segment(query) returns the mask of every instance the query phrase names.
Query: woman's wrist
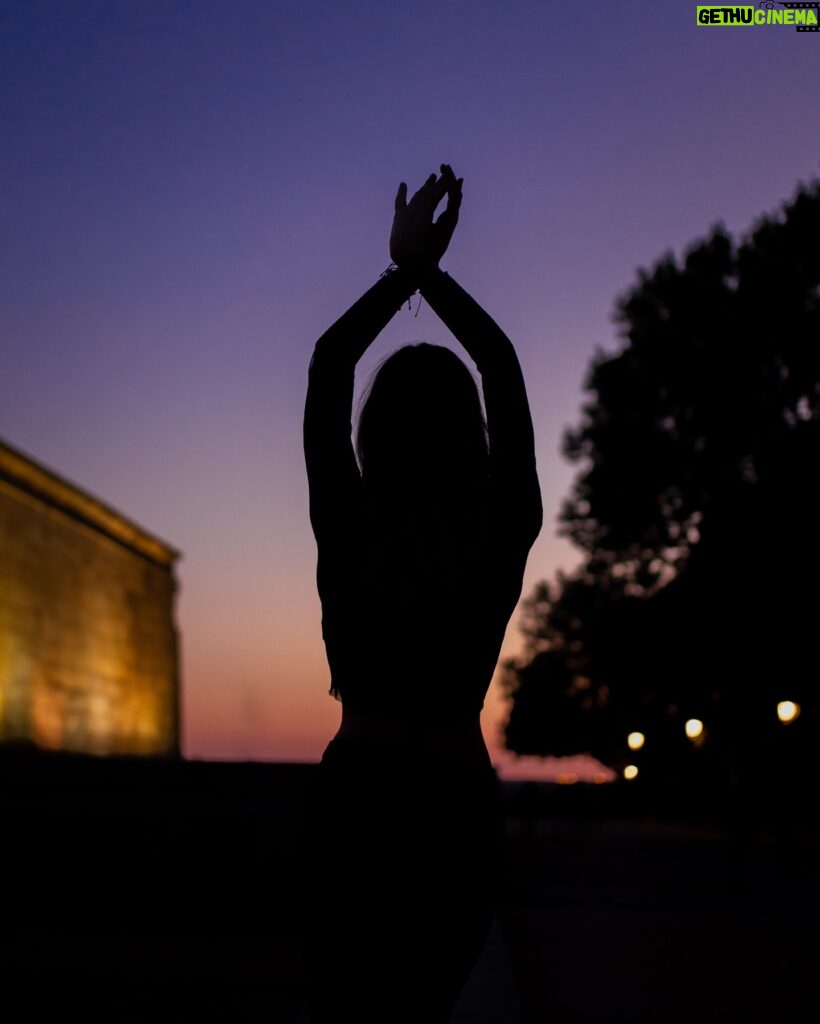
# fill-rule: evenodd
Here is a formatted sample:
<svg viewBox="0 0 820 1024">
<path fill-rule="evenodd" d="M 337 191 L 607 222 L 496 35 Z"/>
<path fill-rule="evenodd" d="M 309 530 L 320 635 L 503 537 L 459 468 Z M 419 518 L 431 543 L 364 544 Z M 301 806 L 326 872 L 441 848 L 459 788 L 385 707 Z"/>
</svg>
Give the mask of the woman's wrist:
<svg viewBox="0 0 820 1024">
<path fill-rule="evenodd" d="M 417 279 L 419 292 L 423 295 L 431 289 L 435 289 L 436 285 L 449 275 L 436 264 L 427 267 L 420 271 Z"/>
<path fill-rule="evenodd" d="M 389 279 L 389 287 L 397 308 L 404 304 L 417 292 L 424 296 L 438 293 L 442 281 L 448 279 L 449 275 L 436 264 L 409 266 L 405 263 L 398 265 L 393 262 L 380 276 L 380 280 Z"/>
<path fill-rule="evenodd" d="M 411 287 L 413 292 L 422 290 L 445 273 L 437 265 L 432 263 L 413 265 L 403 263 L 399 265 L 393 264 L 384 273 L 397 273 L 401 275 L 401 280 L 405 282 L 407 287 Z"/>
<path fill-rule="evenodd" d="M 419 286 L 416 274 L 405 266 L 401 266 L 391 263 L 379 276 L 379 281 L 385 282 L 384 287 L 389 288 L 397 300 L 399 306 L 408 300 L 418 290 Z"/>
</svg>

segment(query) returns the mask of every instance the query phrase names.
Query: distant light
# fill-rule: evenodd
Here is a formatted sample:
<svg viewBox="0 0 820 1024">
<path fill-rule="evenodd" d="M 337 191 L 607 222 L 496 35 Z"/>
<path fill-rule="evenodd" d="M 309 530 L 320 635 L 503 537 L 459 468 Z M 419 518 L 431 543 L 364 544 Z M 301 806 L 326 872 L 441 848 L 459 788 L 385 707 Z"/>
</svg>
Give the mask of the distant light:
<svg viewBox="0 0 820 1024">
<path fill-rule="evenodd" d="M 594 776 L 594 784 L 603 784 L 607 782 L 607 776 L 602 772 L 597 772 Z"/>
<path fill-rule="evenodd" d="M 645 737 L 643 733 L 636 731 L 637 732 L 632 732 L 628 735 L 627 740 L 628 745 L 631 750 L 636 751 L 644 747 Z"/>
<path fill-rule="evenodd" d="M 703 732 L 703 722 L 697 719 L 688 719 L 685 724 L 685 730 L 687 737 L 693 740 L 699 738 Z"/>
<path fill-rule="evenodd" d="M 578 782 L 578 774 L 574 772 L 563 772 L 556 775 L 556 781 L 560 784 L 573 784 Z"/>
<path fill-rule="evenodd" d="M 799 715 L 801 710 L 799 704 L 791 701 L 780 701 L 777 706 L 777 711 L 778 717 L 783 724 L 789 723 L 796 719 Z"/>
<path fill-rule="evenodd" d="M 633 765 L 627 765 L 623 771 L 624 778 L 628 780 L 632 780 L 636 778 L 638 774 L 638 770 L 637 766 Z"/>
</svg>

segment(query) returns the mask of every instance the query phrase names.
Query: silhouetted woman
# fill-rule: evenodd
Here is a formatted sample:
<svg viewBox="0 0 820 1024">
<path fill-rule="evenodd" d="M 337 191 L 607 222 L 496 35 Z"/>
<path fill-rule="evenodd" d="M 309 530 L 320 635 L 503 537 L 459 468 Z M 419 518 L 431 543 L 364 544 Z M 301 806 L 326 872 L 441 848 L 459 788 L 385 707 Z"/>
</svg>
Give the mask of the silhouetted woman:
<svg viewBox="0 0 820 1024">
<path fill-rule="evenodd" d="M 443 164 L 440 177 L 432 175 L 408 204 L 406 184 L 399 187 L 389 248 L 394 265 L 318 340 L 310 367 L 304 426 L 311 520 L 318 547 L 317 577 L 332 693 L 342 700 L 342 725 L 323 755 L 311 823 L 314 864 L 308 955 L 312 1021 L 446 1022 L 487 936 L 492 919 L 502 829 L 496 781 L 478 719 L 510 616 L 519 598 L 526 559 L 543 521 L 531 421 L 521 370 L 512 344 L 491 318 L 438 264 L 456 227 L 462 182 Z M 481 375 L 487 425 L 474 380 L 464 363 L 448 349 L 427 344 L 404 347 L 381 364 L 360 413 L 355 454 L 350 436 L 355 364 L 400 307 L 417 290 L 464 347 Z M 434 223 L 434 211 L 446 194 L 447 208 Z"/>
</svg>

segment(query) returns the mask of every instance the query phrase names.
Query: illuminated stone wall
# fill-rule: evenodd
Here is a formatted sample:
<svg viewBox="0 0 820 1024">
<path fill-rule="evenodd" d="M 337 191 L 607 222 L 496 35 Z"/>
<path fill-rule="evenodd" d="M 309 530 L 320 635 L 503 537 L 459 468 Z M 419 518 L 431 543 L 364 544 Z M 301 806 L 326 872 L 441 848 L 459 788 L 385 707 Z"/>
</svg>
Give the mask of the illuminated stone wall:
<svg viewBox="0 0 820 1024">
<path fill-rule="evenodd" d="M 176 755 L 179 751 L 179 695 L 177 635 L 174 620 L 176 552 L 111 509 L 8 446 L 0 443 L 0 741 L 31 741 L 44 748 L 99 754 Z"/>
</svg>

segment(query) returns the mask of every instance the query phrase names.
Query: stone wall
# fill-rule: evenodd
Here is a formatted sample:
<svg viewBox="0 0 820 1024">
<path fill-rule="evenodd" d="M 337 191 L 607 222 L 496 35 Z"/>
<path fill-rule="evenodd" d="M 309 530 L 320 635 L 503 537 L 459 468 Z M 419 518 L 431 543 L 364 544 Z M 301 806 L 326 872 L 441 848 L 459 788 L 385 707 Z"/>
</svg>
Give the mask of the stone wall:
<svg viewBox="0 0 820 1024">
<path fill-rule="evenodd" d="M 174 622 L 176 552 L 106 506 L 0 442 L 0 741 L 30 741 L 43 748 L 102 754 L 176 755 L 179 751 L 179 695 L 177 634 Z"/>
</svg>

